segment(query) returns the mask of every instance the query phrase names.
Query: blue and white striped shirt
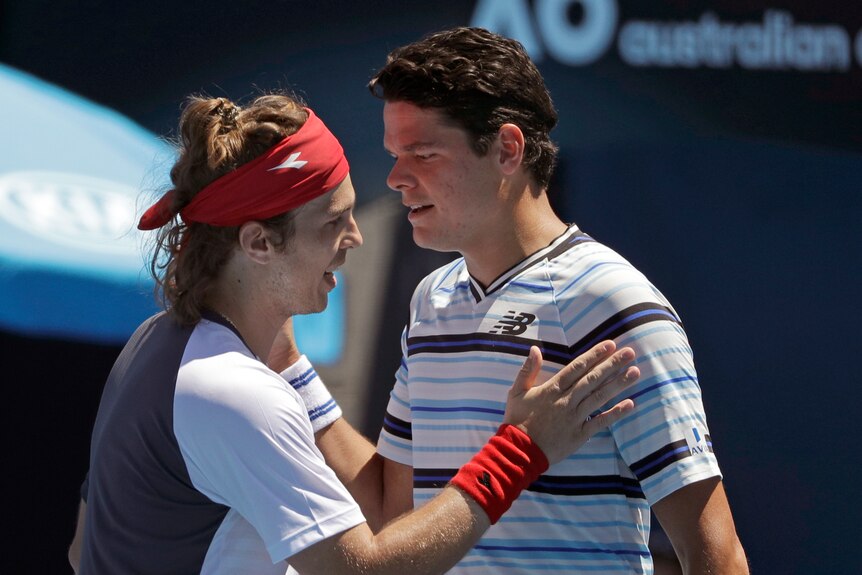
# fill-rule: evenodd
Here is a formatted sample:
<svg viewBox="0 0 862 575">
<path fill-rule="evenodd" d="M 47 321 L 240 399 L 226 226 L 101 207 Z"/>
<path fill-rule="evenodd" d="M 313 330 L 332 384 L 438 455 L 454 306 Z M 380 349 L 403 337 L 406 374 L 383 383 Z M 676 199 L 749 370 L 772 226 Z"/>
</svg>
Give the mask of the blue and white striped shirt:
<svg viewBox="0 0 862 575">
<path fill-rule="evenodd" d="M 414 502 L 417 506 L 434 496 L 485 443 L 502 421 L 507 393 L 532 344 L 541 347 L 544 359 L 540 381 L 605 338 L 635 349 L 642 379 L 626 394 L 636 402 L 636 411 L 595 437 L 575 454 L 553 466 L 528 488 L 451 573 L 464 574 L 512 574 L 545 572 L 652 573 L 652 563 L 647 546 L 650 524 L 649 505 L 685 485 L 721 474 L 712 449 L 691 350 L 676 312 L 652 284 L 622 257 L 572 226 L 552 244 L 520 262 L 485 289 L 470 277 L 463 258 L 436 270 L 419 284 L 412 299 L 410 322 L 401 338 L 403 355 L 377 448 L 384 457 L 414 467 Z"/>
</svg>

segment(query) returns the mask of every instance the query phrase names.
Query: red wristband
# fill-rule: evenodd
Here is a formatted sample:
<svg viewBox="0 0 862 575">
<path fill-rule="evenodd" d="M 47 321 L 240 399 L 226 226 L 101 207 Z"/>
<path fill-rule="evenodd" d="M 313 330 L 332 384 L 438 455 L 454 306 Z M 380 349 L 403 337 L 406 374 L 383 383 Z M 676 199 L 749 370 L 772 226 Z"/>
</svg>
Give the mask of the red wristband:
<svg viewBox="0 0 862 575">
<path fill-rule="evenodd" d="M 549 463 L 545 455 L 529 436 L 518 427 L 508 424 L 503 424 L 482 449 L 466 464 L 457 473 L 450 483 L 463 491 L 478 503 L 489 517 L 491 524 L 495 524 L 524 489 L 538 478 L 541 473 L 548 469 Z"/>
</svg>

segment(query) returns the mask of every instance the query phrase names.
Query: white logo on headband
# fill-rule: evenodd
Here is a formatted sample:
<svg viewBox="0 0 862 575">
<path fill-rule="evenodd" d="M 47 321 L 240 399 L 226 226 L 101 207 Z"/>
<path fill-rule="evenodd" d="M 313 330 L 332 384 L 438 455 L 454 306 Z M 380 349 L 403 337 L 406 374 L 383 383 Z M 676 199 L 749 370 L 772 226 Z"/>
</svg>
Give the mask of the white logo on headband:
<svg viewBox="0 0 862 575">
<path fill-rule="evenodd" d="M 307 164 L 309 162 L 298 160 L 301 152 L 295 152 L 289 156 L 280 164 L 266 171 L 272 171 L 280 169 L 293 168 L 298 169 Z"/>
</svg>

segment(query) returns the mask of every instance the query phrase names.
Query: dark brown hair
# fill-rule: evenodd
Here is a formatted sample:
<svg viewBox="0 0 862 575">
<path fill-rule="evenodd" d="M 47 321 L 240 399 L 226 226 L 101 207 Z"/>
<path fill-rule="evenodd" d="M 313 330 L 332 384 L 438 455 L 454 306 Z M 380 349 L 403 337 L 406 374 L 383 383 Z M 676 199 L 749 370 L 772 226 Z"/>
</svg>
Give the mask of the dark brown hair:
<svg viewBox="0 0 862 575">
<path fill-rule="evenodd" d="M 418 41 L 394 50 L 388 56 L 386 65 L 371 79 L 368 86 L 372 94 L 387 101 L 404 101 L 423 108 L 437 108 L 472 136 L 474 150 L 482 157 L 486 154 L 500 127 L 507 122 L 517 125 L 525 135 L 524 163 L 540 188 L 547 188 L 556 160 L 558 148 L 550 139 L 550 132 L 557 122 L 558 116 L 542 77 L 520 43 L 480 28 L 459 27 L 429 35 Z"/>
<path fill-rule="evenodd" d="M 158 230 L 150 263 L 150 271 L 156 282 L 157 297 L 178 322 L 184 325 L 191 325 L 199 321 L 208 292 L 238 241 L 238 226 L 222 227 L 199 223 L 185 223 L 176 215 L 209 183 L 259 156 L 286 137 L 296 132 L 307 120 L 307 113 L 299 99 L 287 95 L 269 94 L 257 98 L 243 109 L 226 98 L 190 97 L 183 110 L 179 124 L 178 158 L 170 172 L 174 195 L 171 211 L 175 215 L 170 222 Z M 295 210 L 266 220 L 262 223 L 276 231 L 275 240 L 279 249 L 285 248 L 293 234 L 293 218 Z"/>
</svg>

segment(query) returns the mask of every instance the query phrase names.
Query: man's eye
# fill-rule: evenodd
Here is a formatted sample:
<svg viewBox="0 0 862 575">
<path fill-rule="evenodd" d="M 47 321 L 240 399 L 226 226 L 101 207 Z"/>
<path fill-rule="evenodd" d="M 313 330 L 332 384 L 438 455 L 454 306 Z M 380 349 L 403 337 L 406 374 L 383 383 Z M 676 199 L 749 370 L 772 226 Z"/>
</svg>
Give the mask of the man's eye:
<svg viewBox="0 0 862 575">
<path fill-rule="evenodd" d="M 327 224 L 334 226 L 336 226 L 344 222 L 348 216 L 348 213 L 344 213 L 339 216 L 327 222 Z"/>
</svg>

